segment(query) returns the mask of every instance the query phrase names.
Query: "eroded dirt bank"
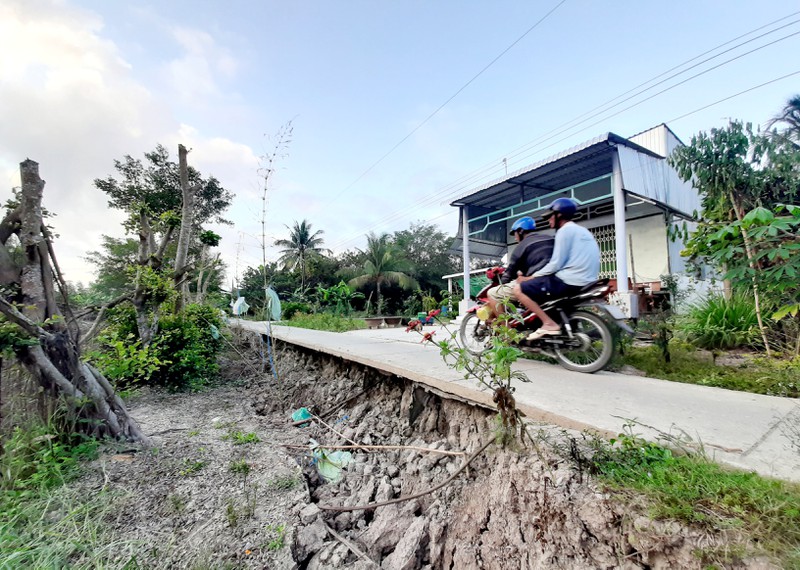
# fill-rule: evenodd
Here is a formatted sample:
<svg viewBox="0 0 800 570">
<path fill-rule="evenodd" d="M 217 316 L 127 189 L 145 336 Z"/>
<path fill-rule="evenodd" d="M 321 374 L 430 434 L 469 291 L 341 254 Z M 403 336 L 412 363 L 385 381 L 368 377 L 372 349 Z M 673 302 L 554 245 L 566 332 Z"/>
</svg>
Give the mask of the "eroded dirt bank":
<svg viewBox="0 0 800 570">
<path fill-rule="evenodd" d="M 81 481 L 87 492 L 106 492 L 121 498 L 113 521 L 122 540 L 136 540 L 137 563 L 143 568 L 409 569 L 648 568 L 705 568 L 704 554 L 726 549 L 725 537 L 711 537 L 675 524 L 650 521 L 635 504 L 603 493 L 575 461 L 582 437 L 545 426 L 532 426 L 533 443 L 522 449 L 503 449 L 493 444 L 447 486 L 412 500 L 381 507 L 340 512 L 323 508 L 364 505 L 425 492 L 459 471 L 466 457 L 494 436 L 493 411 L 440 397 L 408 381 L 334 358 L 280 345 L 275 355 L 277 377 L 256 369 L 264 351 L 258 336 L 241 336 L 225 371 L 237 386 L 194 395 L 150 395 L 136 402 L 131 409 L 157 444 L 153 451 L 103 456 L 94 474 Z M 437 449 L 440 454 L 418 449 L 351 450 L 354 458 L 338 483 L 323 483 L 307 445 L 312 438 L 324 446 L 357 444 Z M 321 418 L 307 427 L 292 426 L 290 413 L 305 406 Z M 747 560 L 737 567 L 770 568 L 764 561 Z"/>
</svg>

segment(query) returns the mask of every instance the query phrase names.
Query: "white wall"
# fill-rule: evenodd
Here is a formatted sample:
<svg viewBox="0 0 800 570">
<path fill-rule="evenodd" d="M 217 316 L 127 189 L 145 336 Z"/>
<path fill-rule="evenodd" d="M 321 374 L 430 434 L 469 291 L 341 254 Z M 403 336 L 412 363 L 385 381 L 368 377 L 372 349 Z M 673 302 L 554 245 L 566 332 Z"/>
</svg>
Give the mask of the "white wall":
<svg viewBox="0 0 800 570">
<path fill-rule="evenodd" d="M 633 244 L 632 251 L 629 246 L 628 259 L 629 275 L 632 267 L 635 272 L 635 281 L 639 283 L 660 280 L 660 275 L 669 273 L 667 238 L 666 228 L 662 214 L 635 220 L 626 221 L 626 229 L 629 236 L 628 243 L 632 240 Z"/>
</svg>

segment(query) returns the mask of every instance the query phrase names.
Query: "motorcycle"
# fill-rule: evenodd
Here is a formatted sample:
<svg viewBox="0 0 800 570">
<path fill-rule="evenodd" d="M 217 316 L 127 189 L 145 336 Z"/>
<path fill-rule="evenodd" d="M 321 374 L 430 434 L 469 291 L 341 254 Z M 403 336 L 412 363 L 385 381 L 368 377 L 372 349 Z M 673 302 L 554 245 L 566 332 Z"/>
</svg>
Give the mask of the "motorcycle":
<svg viewBox="0 0 800 570">
<path fill-rule="evenodd" d="M 633 331 L 624 321 L 625 315 L 619 308 L 606 302 L 610 287 L 608 279 L 601 279 L 584 287 L 571 296 L 549 300 L 539 306 L 562 327 L 559 335 L 548 335 L 534 341 L 522 340 L 514 345 L 524 352 L 544 354 L 555 359 L 566 369 L 586 373 L 593 373 L 606 367 L 613 356 L 614 348 L 614 336 L 611 329 L 612 325 L 631 335 Z M 472 354 L 477 356 L 491 348 L 492 326 L 484 323 L 489 314 L 489 308 L 486 304 L 489 289 L 499 284 L 503 268 L 494 267 L 486 271 L 491 282 L 475 296 L 478 304 L 468 310 L 461 323 L 459 337 L 462 345 Z M 517 308 L 516 314 L 506 321 L 507 326 L 527 335 L 541 326 L 541 322 L 535 314 L 527 309 Z"/>
</svg>

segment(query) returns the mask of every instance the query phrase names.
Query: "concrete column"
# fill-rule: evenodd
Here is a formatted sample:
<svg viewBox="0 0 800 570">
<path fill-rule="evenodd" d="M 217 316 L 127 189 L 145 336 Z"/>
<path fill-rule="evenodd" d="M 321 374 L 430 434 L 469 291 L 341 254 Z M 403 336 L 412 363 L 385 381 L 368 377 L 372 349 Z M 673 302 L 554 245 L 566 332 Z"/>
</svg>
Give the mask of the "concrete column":
<svg viewBox="0 0 800 570">
<path fill-rule="evenodd" d="M 459 314 L 464 315 L 471 304 L 470 295 L 470 264 L 469 241 L 469 231 L 468 208 L 465 204 L 461 209 L 462 218 L 463 264 L 464 296 L 462 300 L 459 304 Z"/>
<path fill-rule="evenodd" d="M 619 158 L 616 150 L 612 155 L 612 188 L 614 200 L 615 239 L 616 251 L 617 275 L 617 290 L 621 293 L 628 293 L 627 242 L 625 200 L 625 195 L 623 189 L 623 182 Z"/>
</svg>

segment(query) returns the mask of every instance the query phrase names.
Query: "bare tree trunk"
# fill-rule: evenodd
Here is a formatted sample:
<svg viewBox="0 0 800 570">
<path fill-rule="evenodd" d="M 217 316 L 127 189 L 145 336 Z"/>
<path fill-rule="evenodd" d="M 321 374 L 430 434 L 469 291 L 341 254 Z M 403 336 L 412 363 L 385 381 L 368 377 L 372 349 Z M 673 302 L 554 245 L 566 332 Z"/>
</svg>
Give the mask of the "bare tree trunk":
<svg viewBox="0 0 800 570">
<path fill-rule="evenodd" d="M 0 313 L 29 337 L 38 339 L 39 345 L 16 347 L 16 357 L 38 382 L 46 394 L 61 398 L 85 421 L 78 424 L 91 433 L 145 442 L 146 438 L 133 419 L 129 417 L 124 404 L 104 377 L 81 361 L 79 347 L 63 319 L 50 319 L 58 315 L 54 291 L 54 279 L 43 228 L 41 203 L 44 183 L 39 177 L 37 162 L 27 160 L 21 164 L 22 185 L 19 233 L 25 257 L 20 279 L 23 307 L 21 312 L 0 295 Z"/>
<path fill-rule="evenodd" d="M 178 241 L 174 269 L 174 282 L 180 294 L 176 303 L 177 312 L 182 308 L 188 289 L 187 282 L 183 278 L 187 270 L 187 262 L 189 245 L 192 230 L 194 203 L 194 191 L 189 186 L 187 156 L 187 149 L 181 144 L 179 148 L 179 167 L 182 192 L 182 207 L 181 226 Z"/>
<path fill-rule="evenodd" d="M 754 272 L 752 281 L 755 309 L 759 329 L 767 356 L 771 357 L 771 350 L 766 333 L 766 328 L 763 323 L 760 301 L 759 287 L 755 275 L 756 269 L 752 244 L 749 235 L 746 229 L 742 227 L 742 235 L 745 247 L 745 251 L 750 269 Z M 729 196 L 737 217 L 740 223 L 743 221 L 743 217 L 742 210 L 735 201 L 732 191 Z"/>
</svg>

